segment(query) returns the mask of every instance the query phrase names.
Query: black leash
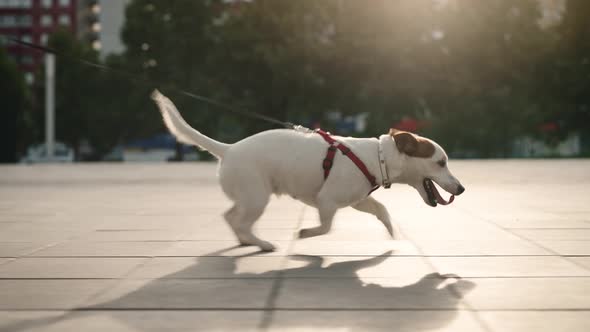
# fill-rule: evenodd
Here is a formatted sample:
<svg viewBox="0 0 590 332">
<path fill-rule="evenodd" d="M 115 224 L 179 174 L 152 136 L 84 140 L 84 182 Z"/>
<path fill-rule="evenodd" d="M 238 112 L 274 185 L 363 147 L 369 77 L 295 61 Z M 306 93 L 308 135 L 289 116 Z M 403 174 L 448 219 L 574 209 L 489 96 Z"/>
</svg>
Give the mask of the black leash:
<svg viewBox="0 0 590 332">
<path fill-rule="evenodd" d="M 61 52 L 51 48 L 17 39 L 8 37 L 7 39 L 12 42 L 46 53 L 54 54 L 59 57 L 73 61 L 108 72 L 116 74 L 132 81 L 156 87 L 167 86 L 161 82 L 144 78 L 132 73 L 114 68 L 98 63 L 90 61 Z M 292 123 L 283 121 L 255 112 L 243 109 L 239 109 L 232 106 L 210 98 L 193 93 L 189 91 L 171 86 L 164 89 L 173 91 L 199 101 L 212 105 L 229 112 L 246 116 L 271 123 L 276 124 L 289 129 L 293 129 L 297 126 Z"/>
</svg>

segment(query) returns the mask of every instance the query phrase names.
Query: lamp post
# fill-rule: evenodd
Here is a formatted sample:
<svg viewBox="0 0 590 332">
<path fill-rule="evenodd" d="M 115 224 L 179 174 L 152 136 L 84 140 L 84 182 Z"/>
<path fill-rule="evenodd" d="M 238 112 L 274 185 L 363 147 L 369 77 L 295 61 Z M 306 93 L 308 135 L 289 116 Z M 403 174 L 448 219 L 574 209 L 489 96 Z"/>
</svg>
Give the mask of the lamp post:
<svg viewBox="0 0 590 332">
<path fill-rule="evenodd" d="M 45 143 L 47 158 L 48 161 L 52 161 L 54 156 L 55 140 L 55 55 L 47 53 L 45 57 L 46 84 L 45 95 Z"/>
</svg>

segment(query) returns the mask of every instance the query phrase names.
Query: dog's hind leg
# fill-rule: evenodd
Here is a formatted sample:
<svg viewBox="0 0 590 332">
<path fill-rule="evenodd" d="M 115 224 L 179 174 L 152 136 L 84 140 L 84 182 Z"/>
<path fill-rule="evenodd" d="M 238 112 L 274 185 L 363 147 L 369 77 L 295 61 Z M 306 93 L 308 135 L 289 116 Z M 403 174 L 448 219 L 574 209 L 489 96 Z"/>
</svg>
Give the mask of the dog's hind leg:
<svg viewBox="0 0 590 332">
<path fill-rule="evenodd" d="M 381 221 L 391 236 L 395 239 L 400 239 L 401 233 L 397 227 L 391 223 L 390 217 L 388 212 L 384 205 L 376 200 L 370 196 L 369 196 L 352 206 L 354 209 L 374 215 L 377 219 Z"/>
<path fill-rule="evenodd" d="M 237 205 L 235 204 L 223 214 L 223 216 L 229 226 L 236 236 L 240 242 L 242 244 L 243 244 L 240 238 L 239 234 L 236 229 L 235 224 L 237 221 L 236 216 L 237 218 Z"/>
<path fill-rule="evenodd" d="M 263 197 L 257 195 L 255 199 L 253 198 L 238 202 L 223 215 L 234 232 L 241 245 L 252 245 L 260 247 L 263 251 L 271 251 L 276 248 L 269 242 L 262 240 L 252 233 L 252 229 L 253 225 L 262 214 L 269 200 L 269 196 Z"/>
<path fill-rule="evenodd" d="M 330 202 L 324 202 L 320 199 L 318 199 L 317 206 L 319 214 L 320 220 L 320 226 L 305 229 L 301 229 L 299 233 L 299 238 L 306 238 L 313 237 L 325 234 L 329 232 L 332 226 L 333 219 L 337 210 L 336 206 Z"/>
</svg>

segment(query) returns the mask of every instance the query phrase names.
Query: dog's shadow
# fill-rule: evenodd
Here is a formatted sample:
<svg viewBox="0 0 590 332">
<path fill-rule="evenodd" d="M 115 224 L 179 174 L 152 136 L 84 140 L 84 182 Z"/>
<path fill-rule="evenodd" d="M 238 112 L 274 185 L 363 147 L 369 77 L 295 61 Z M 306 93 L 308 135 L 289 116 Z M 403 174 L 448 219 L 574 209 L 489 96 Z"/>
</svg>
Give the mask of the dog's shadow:
<svg viewBox="0 0 590 332">
<path fill-rule="evenodd" d="M 473 282 L 461 280 L 458 276 L 433 273 L 417 278 L 415 282 L 404 286 L 392 287 L 383 286 L 378 283 L 387 283 L 387 279 L 375 279 L 376 283 L 365 282 L 356 274 L 359 270 L 377 265 L 388 259 L 391 251 L 368 259 L 338 262 L 325 267 L 323 257 L 298 255 L 289 257 L 307 264 L 302 267 L 278 269 L 261 273 L 240 273 L 236 271 L 239 260 L 248 255 L 218 259 L 196 259 L 194 264 L 176 272 L 148 282 L 137 289 L 117 298 L 88 307 L 78 308 L 56 317 L 25 320 L 0 327 L 0 332 L 9 331 L 13 332 L 48 328 L 55 324 L 55 328 L 71 320 L 79 320 L 90 329 L 94 315 L 105 315 L 138 331 L 154 331 L 155 320 L 168 320 L 169 324 L 176 310 L 200 309 L 196 313 L 208 308 L 203 306 L 210 298 L 212 303 L 217 299 L 238 299 L 242 296 L 257 296 L 267 301 L 252 298 L 252 307 L 231 312 L 250 313 L 259 319 L 258 328 L 275 327 L 282 329 L 316 329 L 331 328 L 369 331 L 375 329 L 393 328 L 397 331 L 425 331 L 442 327 L 448 324 L 456 317 L 461 297 L 476 286 Z M 232 330 L 239 326 L 228 311 L 217 316 L 210 312 L 197 322 L 196 330 Z M 281 278 L 280 287 L 274 287 L 274 291 L 266 291 L 256 294 L 244 289 L 251 281 L 277 283 L 276 277 Z M 213 286 L 206 282 L 181 283 L 188 277 L 208 274 L 212 269 L 223 281 Z M 223 280 L 237 280 L 241 281 L 224 283 Z M 220 255 L 220 250 L 208 256 Z M 257 316 L 263 309 L 265 314 Z M 209 309 L 227 309 L 214 307 Z"/>
</svg>

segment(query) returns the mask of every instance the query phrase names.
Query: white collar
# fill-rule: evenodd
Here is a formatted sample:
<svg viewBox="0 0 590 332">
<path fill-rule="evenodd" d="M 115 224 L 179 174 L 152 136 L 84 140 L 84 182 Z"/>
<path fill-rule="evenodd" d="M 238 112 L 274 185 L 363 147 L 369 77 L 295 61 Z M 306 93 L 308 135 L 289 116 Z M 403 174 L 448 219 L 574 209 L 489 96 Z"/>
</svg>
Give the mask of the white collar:
<svg viewBox="0 0 590 332">
<path fill-rule="evenodd" d="M 380 137 L 378 145 L 378 149 L 379 165 L 382 178 L 382 182 L 381 184 L 385 189 L 389 189 L 391 186 L 392 182 L 390 179 L 389 174 L 386 163 L 385 156 L 383 149 L 383 145 Z"/>
<path fill-rule="evenodd" d="M 381 184 L 384 188 L 389 188 L 392 184 L 397 182 L 402 174 L 404 157 L 398 150 L 395 143 L 395 139 L 389 134 L 385 134 L 378 137 L 378 142 L 379 166 L 382 177 Z"/>
</svg>

